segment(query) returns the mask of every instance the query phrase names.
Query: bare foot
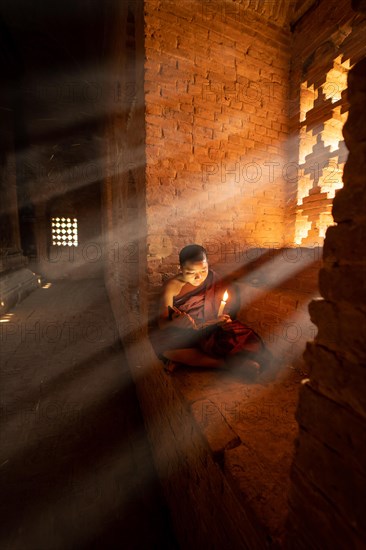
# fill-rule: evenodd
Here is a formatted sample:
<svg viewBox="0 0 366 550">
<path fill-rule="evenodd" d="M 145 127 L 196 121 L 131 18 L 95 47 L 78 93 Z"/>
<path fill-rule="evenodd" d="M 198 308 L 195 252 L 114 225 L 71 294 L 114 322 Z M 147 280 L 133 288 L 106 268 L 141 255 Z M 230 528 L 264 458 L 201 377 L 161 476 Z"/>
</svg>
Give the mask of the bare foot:
<svg viewBox="0 0 366 550">
<path fill-rule="evenodd" d="M 257 378 L 260 372 L 260 364 L 254 360 L 240 356 L 234 356 L 229 358 L 228 363 L 228 370 L 235 373 L 241 374 L 248 378 L 253 379 Z"/>
<path fill-rule="evenodd" d="M 260 371 L 260 364 L 257 362 L 253 360 L 249 359 L 245 359 L 242 364 L 242 370 L 245 375 L 250 376 L 250 378 L 255 378 L 259 375 Z"/>
</svg>

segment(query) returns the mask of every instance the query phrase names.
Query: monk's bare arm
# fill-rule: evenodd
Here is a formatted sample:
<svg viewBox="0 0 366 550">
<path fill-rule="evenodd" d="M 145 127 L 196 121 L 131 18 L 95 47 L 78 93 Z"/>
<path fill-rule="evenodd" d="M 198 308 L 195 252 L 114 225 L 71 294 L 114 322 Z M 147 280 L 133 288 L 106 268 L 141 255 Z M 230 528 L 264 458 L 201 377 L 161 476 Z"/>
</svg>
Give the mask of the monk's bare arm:
<svg viewBox="0 0 366 550">
<path fill-rule="evenodd" d="M 176 279 L 171 279 L 164 285 L 160 301 L 158 325 L 161 330 L 169 326 L 175 325 L 176 327 L 185 328 L 204 329 L 214 325 L 223 325 L 231 322 L 230 315 L 222 315 L 215 319 L 210 320 L 200 325 L 196 325 L 191 317 L 185 313 L 177 311 L 177 314 L 173 314 L 173 319 L 169 320 L 169 306 L 175 309 L 173 303 L 174 296 L 178 295 L 184 283 Z"/>
<path fill-rule="evenodd" d="M 160 299 L 158 324 L 160 329 L 163 329 L 171 324 L 171 322 L 169 319 L 169 313 L 168 306 L 173 307 L 173 300 L 174 296 L 178 294 L 182 286 L 182 283 L 175 279 L 170 279 L 172 280 L 167 281 L 162 290 L 161 298 Z"/>
</svg>

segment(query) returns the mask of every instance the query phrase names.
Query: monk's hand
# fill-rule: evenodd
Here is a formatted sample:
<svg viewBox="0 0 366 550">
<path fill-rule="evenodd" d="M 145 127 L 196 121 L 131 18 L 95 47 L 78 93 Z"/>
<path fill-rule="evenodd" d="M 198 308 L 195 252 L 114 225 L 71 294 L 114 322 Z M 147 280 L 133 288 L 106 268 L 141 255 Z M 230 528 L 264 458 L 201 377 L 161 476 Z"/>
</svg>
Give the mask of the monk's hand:
<svg viewBox="0 0 366 550">
<path fill-rule="evenodd" d="M 174 306 L 173 305 L 174 312 L 172 318 L 174 325 L 180 328 L 188 329 L 192 329 L 196 330 L 197 326 L 194 320 L 188 313 L 180 311 L 179 309 Z"/>
<path fill-rule="evenodd" d="M 201 328 L 206 328 L 212 326 L 221 326 L 223 327 L 230 324 L 232 321 L 229 314 L 224 314 L 217 317 L 204 322 L 204 323 Z"/>
<path fill-rule="evenodd" d="M 226 326 L 232 322 L 230 315 L 226 314 L 222 314 L 224 315 L 220 315 L 217 319 L 218 321 L 217 325 L 218 324 L 224 328 Z"/>
<path fill-rule="evenodd" d="M 228 319 L 220 325 L 223 330 L 226 331 L 230 331 L 231 329 L 231 325 L 233 321 L 232 320 L 229 315 L 224 315 L 220 317 L 228 317 Z"/>
</svg>

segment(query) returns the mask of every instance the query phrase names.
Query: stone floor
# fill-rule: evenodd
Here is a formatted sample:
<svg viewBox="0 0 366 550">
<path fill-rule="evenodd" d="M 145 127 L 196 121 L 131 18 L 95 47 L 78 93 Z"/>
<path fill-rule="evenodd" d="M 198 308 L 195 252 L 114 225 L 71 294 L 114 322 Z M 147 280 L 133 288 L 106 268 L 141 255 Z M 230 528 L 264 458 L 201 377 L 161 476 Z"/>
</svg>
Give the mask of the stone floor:
<svg viewBox="0 0 366 550">
<path fill-rule="evenodd" d="M 185 396 L 214 456 L 244 507 L 250 507 L 258 519 L 258 527 L 267 533 L 268 540 L 272 541 L 275 547 L 282 547 L 286 519 L 288 510 L 287 501 L 295 440 L 298 430 L 295 414 L 300 384 L 305 374 L 297 369 L 283 365 L 256 378 L 237 371 L 229 373 L 211 369 L 177 368 L 171 376 L 174 380 L 176 389 Z"/>
<path fill-rule="evenodd" d="M 46 288 L 39 288 L 9 312 L 0 322 L 1 360 L 1 398 L 2 420 L 0 455 L 1 497 L 1 529 L 0 546 L 3 550 L 110 549 L 140 549 L 177 548 L 170 526 L 169 514 L 161 495 L 134 389 L 119 341 L 104 285 L 97 280 L 59 281 Z"/>
</svg>

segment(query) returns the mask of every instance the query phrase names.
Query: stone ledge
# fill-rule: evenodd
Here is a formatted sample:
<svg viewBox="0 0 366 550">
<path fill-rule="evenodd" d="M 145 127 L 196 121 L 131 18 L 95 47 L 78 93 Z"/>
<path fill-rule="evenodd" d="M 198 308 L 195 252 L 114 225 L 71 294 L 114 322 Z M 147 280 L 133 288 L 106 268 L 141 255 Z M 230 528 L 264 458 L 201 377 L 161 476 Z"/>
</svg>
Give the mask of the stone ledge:
<svg viewBox="0 0 366 550">
<path fill-rule="evenodd" d="M 257 528 L 267 536 L 271 548 L 280 547 L 283 541 L 287 511 L 287 499 L 290 481 L 290 471 L 298 428 L 295 415 L 302 375 L 292 367 L 283 367 L 280 371 L 269 373 L 265 373 L 255 380 L 251 380 L 242 373 L 186 368 L 176 369 L 171 377 L 175 388 L 189 404 L 197 423 L 214 459 L 243 507 L 251 509 L 256 519 Z"/>
<path fill-rule="evenodd" d="M 222 468 L 224 461 L 224 455 L 226 450 L 234 448 L 242 443 L 241 442 L 240 438 L 226 421 L 225 417 L 213 402 L 207 399 L 202 399 L 195 402 L 191 405 L 192 413 L 206 440 L 213 454 L 214 459 Z M 217 417 L 217 419 L 211 419 L 207 418 L 206 414 L 210 409 Z"/>
<path fill-rule="evenodd" d="M 5 304 L 0 307 L 0 313 L 4 314 L 12 307 L 28 295 L 28 294 L 40 286 L 38 280 L 40 276 L 33 272 L 27 268 L 21 268 L 19 269 L 10 270 L 0 274 L 0 296 L 1 302 Z"/>
</svg>

